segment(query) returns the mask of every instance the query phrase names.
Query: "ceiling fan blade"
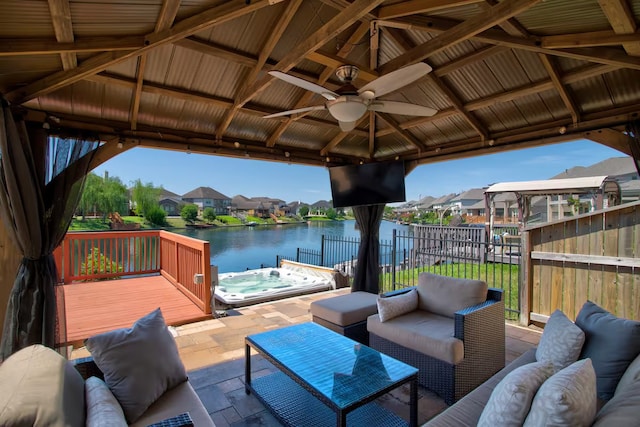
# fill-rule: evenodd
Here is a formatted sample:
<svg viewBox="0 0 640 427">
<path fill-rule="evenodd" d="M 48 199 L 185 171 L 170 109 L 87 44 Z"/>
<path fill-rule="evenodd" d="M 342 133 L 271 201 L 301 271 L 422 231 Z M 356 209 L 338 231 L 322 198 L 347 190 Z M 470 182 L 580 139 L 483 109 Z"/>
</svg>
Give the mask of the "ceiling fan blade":
<svg viewBox="0 0 640 427">
<path fill-rule="evenodd" d="M 339 125 L 341 130 L 344 132 L 348 132 L 356 128 L 357 121 L 349 122 L 339 121 Z"/>
<path fill-rule="evenodd" d="M 319 85 L 297 77 L 278 71 L 270 71 L 267 73 L 272 76 L 280 79 L 286 82 L 297 86 L 310 91 L 317 93 L 321 95 L 325 98 L 329 100 L 333 100 L 338 99 L 339 95 L 332 91 Z"/>
<path fill-rule="evenodd" d="M 432 116 L 438 112 L 432 108 L 408 103 L 391 101 L 375 101 L 369 105 L 368 110 L 394 114 L 417 116 L 425 116 L 427 117 Z"/>
<path fill-rule="evenodd" d="M 277 117 L 291 115 L 310 111 L 323 110 L 327 108 L 323 105 L 317 105 L 319 106 L 314 106 L 301 108 L 292 110 L 285 111 L 263 116 L 263 118 L 273 118 Z"/>
<path fill-rule="evenodd" d="M 387 94 L 405 86 L 419 79 L 429 73 L 432 69 L 429 65 L 423 62 L 418 63 L 405 67 L 399 69 L 378 78 L 372 81 L 358 90 L 358 93 L 364 97 L 369 99 Z"/>
</svg>

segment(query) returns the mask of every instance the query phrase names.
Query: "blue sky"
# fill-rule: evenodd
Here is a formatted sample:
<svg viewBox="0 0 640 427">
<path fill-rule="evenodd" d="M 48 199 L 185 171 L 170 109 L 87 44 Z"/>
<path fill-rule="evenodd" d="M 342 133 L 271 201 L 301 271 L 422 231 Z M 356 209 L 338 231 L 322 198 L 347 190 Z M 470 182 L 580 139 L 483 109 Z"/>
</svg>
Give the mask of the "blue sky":
<svg viewBox="0 0 640 427">
<path fill-rule="evenodd" d="M 265 196 L 282 199 L 288 202 L 298 200 L 309 203 L 331 199 L 328 168 L 213 156 L 144 148 L 135 148 L 116 156 L 93 171 L 102 176 L 106 170 L 110 176 L 118 176 L 127 186 L 138 178 L 179 194 L 183 194 L 200 186 L 208 186 L 230 197 L 241 194 L 247 197 Z M 573 166 L 589 166 L 610 157 L 621 157 L 625 154 L 590 141 L 581 140 L 573 142 L 444 162 L 422 165 L 413 170 L 406 178 L 406 190 L 407 200 L 413 200 L 430 195 L 436 197 L 450 193 L 457 193 L 473 188 L 483 187 L 497 182 L 547 179 Z"/>
</svg>

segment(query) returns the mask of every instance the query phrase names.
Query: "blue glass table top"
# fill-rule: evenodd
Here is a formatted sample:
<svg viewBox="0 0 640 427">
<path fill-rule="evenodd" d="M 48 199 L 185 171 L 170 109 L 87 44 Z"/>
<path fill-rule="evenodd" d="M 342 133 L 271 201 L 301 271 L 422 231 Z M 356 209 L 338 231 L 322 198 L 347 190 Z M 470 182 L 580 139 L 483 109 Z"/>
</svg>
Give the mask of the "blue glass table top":
<svg viewBox="0 0 640 427">
<path fill-rule="evenodd" d="M 407 380 L 419 371 L 415 368 L 314 323 L 303 323 L 248 336 L 247 341 L 255 348 L 276 360 L 311 387 L 341 408 L 345 408 L 377 393 L 381 390 Z"/>
</svg>

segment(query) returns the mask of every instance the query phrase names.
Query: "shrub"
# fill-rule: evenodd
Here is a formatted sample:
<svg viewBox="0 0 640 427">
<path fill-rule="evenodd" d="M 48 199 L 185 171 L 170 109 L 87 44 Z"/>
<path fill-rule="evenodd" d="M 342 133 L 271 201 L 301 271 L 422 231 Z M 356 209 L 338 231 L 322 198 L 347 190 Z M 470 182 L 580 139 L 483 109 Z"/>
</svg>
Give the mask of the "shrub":
<svg viewBox="0 0 640 427">
<path fill-rule="evenodd" d="M 181 210 L 180 214 L 183 219 L 188 223 L 192 223 L 196 220 L 198 212 L 198 207 L 193 204 L 189 204 L 184 206 Z"/>
<path fill-rule="evenodd" d="M 149 208 L 145 211 L 145 219 L 154 225 L 162 226 L 166 224 L 166 212 L 161 207 L 156 205 Z"/>
<path fill-rule="evenodd" d="M 216 215 L 214 209 L 210 207 L 208 207 L 204 209 L 203 213 L 203 217 L 207 222 L 211 222 L 215 221 L 216 217 Z"/>
<path fill-rule="evenodd" d="M 95 275 L 99 274 L 120 272 L 124 271 L 123 266 L 102 254 L 99 248 L 93 247 L 81 265 L 80 272 L 81 275 Z M 118 279 L 121 277 L 117 276 L 108 279 Z M 106 279 L 98 279 L 102 281 Z"/>
</svg>

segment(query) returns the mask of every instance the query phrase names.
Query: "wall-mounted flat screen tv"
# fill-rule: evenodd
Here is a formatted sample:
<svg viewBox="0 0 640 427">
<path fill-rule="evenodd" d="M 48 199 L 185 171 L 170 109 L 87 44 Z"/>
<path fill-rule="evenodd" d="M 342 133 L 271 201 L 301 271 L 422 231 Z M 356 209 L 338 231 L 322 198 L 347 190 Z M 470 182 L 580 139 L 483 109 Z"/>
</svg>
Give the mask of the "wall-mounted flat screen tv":
<svg viewBox="0 0 640 427">
<path fill-rule="evenodd" d="M 348 207 L 364 205 L 382 204 L 405 201 L 405 174 L 404 161 L 396 162 L 381 162 L 356 165 L 337 166 L 329 168 L 330 181 L 334 207 Z"/>
</svg>

